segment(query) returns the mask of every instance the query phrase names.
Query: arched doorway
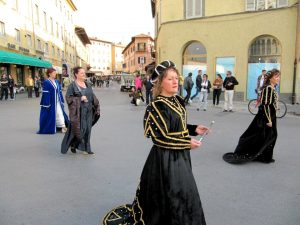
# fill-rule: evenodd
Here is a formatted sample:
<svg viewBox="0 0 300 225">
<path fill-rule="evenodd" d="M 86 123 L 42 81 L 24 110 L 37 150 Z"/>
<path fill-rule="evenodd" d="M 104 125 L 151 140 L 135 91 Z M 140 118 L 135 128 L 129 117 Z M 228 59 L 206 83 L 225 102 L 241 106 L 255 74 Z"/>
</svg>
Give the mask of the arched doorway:
<svg viewBox="0 0 300 225">
<path fill-rule="evenodd" d="M 206 73 L 207 67 L 207 54 L 205 46 L 201 43 L 197 41 L 192 41 L 188 43 L 183 52 L 183 69 L 182 73 L 183 77 L 186 77 L 190 71 L 193 75 L 193 79 L 194 83 L 199 70 L 202 70 L 202 74 Z M 192 90 L 192 95 L 194 95 L 195 91 L 195 87 Z"/>
<path fill-rule="evenodd" d="M 248 68 L 247 91 L 247 99 L 252 99 L 257 97 L 255 90 L 257 85 L 257 77 L 261 74 L 263 69 L 268 70 L 274 69 L 272 68 L 280 69 L 281 55 L 281 46 L 279 42 L 275 37 L 268 35 L 260 36 L 253 40 L 248 50 Z M 279 85 L 278 90 L 279 92 Z"/>
</svg>

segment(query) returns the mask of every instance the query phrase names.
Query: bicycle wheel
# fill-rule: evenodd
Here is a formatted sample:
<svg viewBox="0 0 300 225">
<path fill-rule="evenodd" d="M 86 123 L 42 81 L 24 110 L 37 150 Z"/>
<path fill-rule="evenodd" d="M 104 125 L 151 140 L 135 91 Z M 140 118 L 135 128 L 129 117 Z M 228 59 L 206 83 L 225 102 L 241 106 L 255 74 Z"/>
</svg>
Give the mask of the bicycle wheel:
<svg viewBox="0 0 300 225">
<path fill-rule="evenodd" d="M 278 108 L 276 112 L 276 117 L 278 118 L 282 118 L 286 115 L 287 111 L 287 107 L 285 103 L 283 101 L 279 100 L 278 103 Z"/>
<path fill-rule="evenodd" d="M 248 110 L 252 115 L 256 115 L 258 112 L 259 103 L 258 105 L 257 100 L 257 99 L 253 99 L 249 101 L 248 106 Z"/>
</svg>

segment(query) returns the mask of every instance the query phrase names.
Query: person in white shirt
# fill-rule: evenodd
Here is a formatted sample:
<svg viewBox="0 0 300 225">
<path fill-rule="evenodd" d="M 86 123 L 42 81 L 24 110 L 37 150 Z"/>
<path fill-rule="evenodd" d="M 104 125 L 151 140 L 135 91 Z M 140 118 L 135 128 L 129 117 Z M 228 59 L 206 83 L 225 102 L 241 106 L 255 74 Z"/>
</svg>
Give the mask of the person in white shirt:
<svg viewBox="0 0 300 225">
<path fill-rule="evenodd" d="M 203 105 L 203 110 L 206 111 L 207 109 L 207 99 L 208 95 L 210 92 L 211 84 L 209 80 L 208 81 L 208 76 L 209 75 L 205 74 L 204 73 L 201 85 L 201 89 L 199 98 L 200 104 L 199 108 L 197 108 L 197 110 L 198 112 Z"/>
</svg>

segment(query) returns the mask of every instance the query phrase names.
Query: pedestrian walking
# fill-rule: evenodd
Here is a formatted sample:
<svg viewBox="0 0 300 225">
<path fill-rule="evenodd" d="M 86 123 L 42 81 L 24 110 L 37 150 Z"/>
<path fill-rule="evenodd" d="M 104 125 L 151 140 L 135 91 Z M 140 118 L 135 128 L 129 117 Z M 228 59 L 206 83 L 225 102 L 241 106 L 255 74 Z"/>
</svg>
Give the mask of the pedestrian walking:
<svg viewBox="0 0 300 225">
<path fill-rule="evenodd" d="M 68 149 L 71 148 L 71 152 L 76 153 L 76 149 L 80 150 L 85 154 L 93 155 L 94 153 L 91 148 L 90 139 L 91 135 L 92 127 L 98 120 L 100 117 L 100 106 L 99 101 L 93 92 L 92 86 L 86 81 L 86 77 L 85 70 L 81 67 L 76 67 L 72 70 L 74 71 L 75 80 L 70 85 L 66 93 L 66 101 L 68 105 L 70 121 L 69 127 L 63 139 L 61 146 L 61 153 L 63 154 L 67 153 Z"/>
<path fill-rule="evenodd" d="M 35 76 L 34 85 L 34 87 L 35 97 L 38 98 L 40 94 L 41 84 L 41 82 L 39 76 Z"/>
<path fill-rule="evenodd" d="M 141 76 L 138 74 L 137 74 L 134 81 L 135 85 L 136 91 L 139 92 L 139 93 L 141 97 L 140 97 L 143 102 L 145 101 L 143 97 L 142 88 L 143 83 L 142 82 Z"/>
<path fill-rule="evenodd" d="M 192 101 L 201 91 L 202 77 L 202 70 L 198 70 L 198 74 L 196 78 L 196 92 L 191 98 Z"/>
<path fill-rule="evenodd" d="M 153 89 L 153 85 L 152 83 L 149 75 L 146 75 L 146 78 L 144 84 L 146 91 L 146 103 L 148 106 L 149 102 L 151 102 L 153 100 L 152 89 Z"/>
<path fill-rule="evenodd" d="M 214 106 L 219 105 L 219 99 L 222 91 L 223 81 L 222 76 L 219 74 L 217 74 L 217 76 L 213 83 L 213 104 Z"/>
<path fill-rule="evenodd" d="M 203 105 L 203 110 L 206 111 L 207 109 L 207 103 L 208 103 L 207 99 L 210 92 L 211 84 L 212 83 L 208 80 L 208 76 L 209 75 L 205 74 L 204 73 L 201 85 L 201 88 L 199 100 L 199 108 L 196 109 L 199 111 L 201 107 L 202 108 Z"/>
<path fill-rule="evenodd" d="M 46 76 L 49 78 L 44 80 L 43 85 L 43 89 L 40 104 L 40 108 L 41 106 L 40 112 L 39 129 L 38 134 L 55 134 L 59 128 L 62 132 L 66 132 L 67 128 L 66 128 L 69 122 L 69 120 L 64 110 L 64 99 L 62 94 L 62 90 L 60 82 L 56 78 L 56 70 L 53 68 L 48 68 L 46 74 Z"/>
<path fill-rule="evenodd" d="M 34 85 L 34 81 L 31 75 L 29 75 L 26 80 L 26 84 L 28 93 L 28 98 L 32 98 L 32 94 Z"/>
<path fill-rule="evenodd" d="M 190 73 L 192 72 L 188 73 L 188 75 L 184 80 L 184 89 L 186 90 L 187 94 L 185 98 L 184 99 L 185 105 L 189 104 L 191 93 L 191 91 L 193 87 L 194 83 L 192 79 L 192 73 Z"/>
<path fill-rule="evenodd" d="M 273 151 L 276 141 L 277 135 L 276 113 L 278 102 L 278 96 L 275 87 L 279 82 L 280 78 L 280 70 L 274 69 L 265 74 L 266 79 L 265 80 L 264 88 L 262 89 L 261 102 L 258 113 L 253 120 L 247 129 L 242 135 L 239 140 L 238 144 L 234 152 L 226 153 L 223 157 L 224 160 L 229 163 L 236 164 L 244 163 L 252 161 L 258 161 L 264 163 L 271 163 L 276 161 L 273 158 Z"/>
<path fill-rule="evenodd" d="M 11 100 L 14 100 L 15 99 L 15 95 L 14 91 L 15 83 L 13 77 L 10 75 L 9 74 L 8 81 L 8 85 L 10 97 Z"/>
<path fill-rule="evenodd" d="M 263 69 L 261 74 L 258 76 L 257 81 L 257 86 L 255 90 L 257 95 L 257 99 L 259 99 L 259 97 L 264 86 L 265 77 L 267 72 L 265 69 Z"/>
<path fill-rule="evenodd" d="M 192 171 L 191 165 L 190 150 L 200 147 L 202 143 L 189 135 L 200 135 L 208 131 L 207 127 L 200 125 L 191 125 L 187 124 L 185 105 L 181 97 L 176 95 L 178 88 L 178 79 L 179 73 L 172 61 L 162 61 L 155 69 L 152 75 L 152 80 L 156 80 L 153 91 L 154 97 L 154 101 L 147 106 L 144 118 L 144 132 L 145 136 L 152 139 L 153 145 L 145 164 L 141 175 L 140 180 L 133 203 L 115 208 L 106 215 L 103 220 L 103 225 L 115 225 L 124 224 L 131 225 L 136 224 L 159 225 L 205 225 L 206 223 L 199 195 Z"/>
<path fill-rule="evenodd" d="M 239 84 L 235 77 L 233 76 L 231 71 L 227 71 L 226 76 L 225 80 L 224 78 L 223 87 L 225 88 L 224 97 L 225 99 L 224 104 L 224 108 L 223 112 L 227 112 L 229 109 L 229 112 L 233 112 L 233 105 L 234 89 L 235 85 L 237 85 Z"/>
<path fill-rule="evenodd" d="M 8 90 L 9 80 L 6 74 L 3 74 L 0 80 L 1 88 L 1 95 L 0 100 L 4 100 L 3 99 L 4 96 L 6 101 L 8 98 Z"/>
</svg>

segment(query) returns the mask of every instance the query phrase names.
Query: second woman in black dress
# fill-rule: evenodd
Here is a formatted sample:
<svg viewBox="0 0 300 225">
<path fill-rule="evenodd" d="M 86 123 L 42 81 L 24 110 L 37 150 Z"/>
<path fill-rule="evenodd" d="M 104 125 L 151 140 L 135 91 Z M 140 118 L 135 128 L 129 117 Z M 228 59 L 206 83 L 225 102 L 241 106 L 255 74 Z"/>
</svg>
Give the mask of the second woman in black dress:
<svg viewBox="0 0 300 225">
<path fill-rule="evenodd" d="M 234 152 L 230 152 L 223 155 L 223 158 L 226 162 L 234 164 L 239 164 L 248 162 L 253 161 L 258 161 L 264 163 L 271 163 L 276 161 L 273 158 L 273 150 L 276 142 L 277 136 L 276 111 L 277 110 L 278 96 L 275 87 L 278 83 L 280 79 L 280 70 L 274 69 L 267 73 L 265 78 L 264 85 L 260 99 L 261 104 L 260 104 L 258 113 L 253 120 L 247 129 L 242 135 L 239 140 L 238 144 Z"/>
</svg>

